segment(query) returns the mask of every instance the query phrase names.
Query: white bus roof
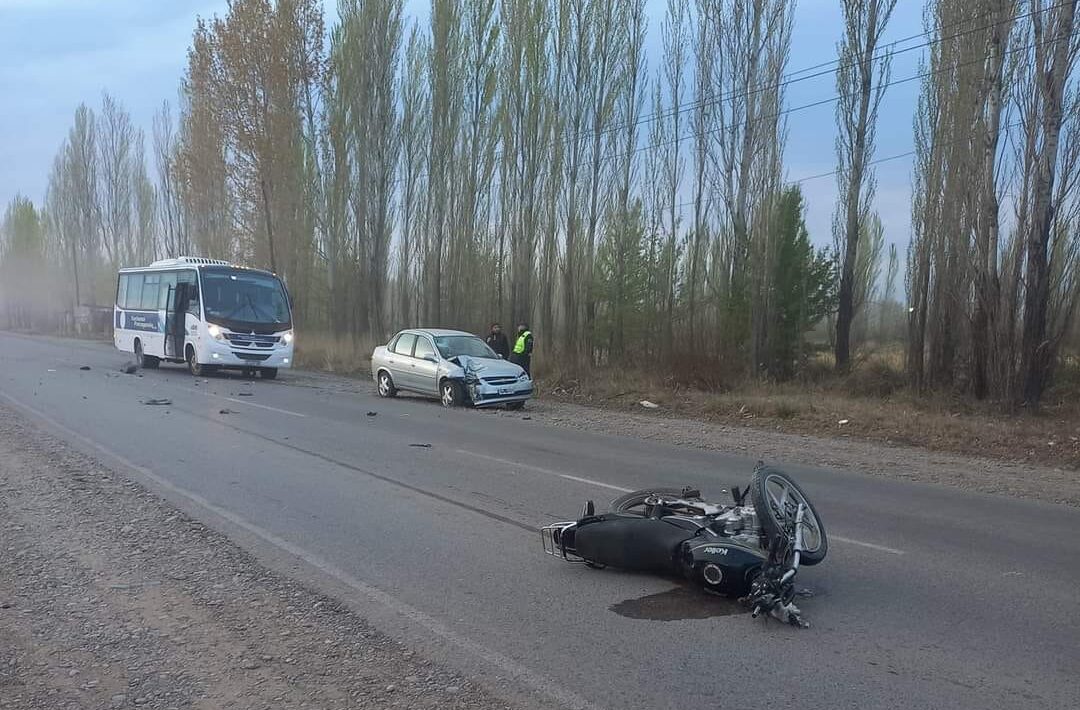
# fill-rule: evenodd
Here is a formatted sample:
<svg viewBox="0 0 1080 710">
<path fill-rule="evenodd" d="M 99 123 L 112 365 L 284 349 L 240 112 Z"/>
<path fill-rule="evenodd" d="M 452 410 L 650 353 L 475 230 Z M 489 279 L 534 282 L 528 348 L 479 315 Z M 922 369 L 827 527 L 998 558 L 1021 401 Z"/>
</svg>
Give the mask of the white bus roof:
<svg viewBox="0 0 1080 710">
<path fill-rule="evenodd" d="M 158 260 L 145 267 L 125 267 L 118 269 L 120 273 L 164 269 L 174 269 L 180 267 L 224 266 L 232 268 L 269 273 L 271 272 L 239 265 L 223 260 L 202 257 L 183 256 L 175 258 Z"/>
</svg>

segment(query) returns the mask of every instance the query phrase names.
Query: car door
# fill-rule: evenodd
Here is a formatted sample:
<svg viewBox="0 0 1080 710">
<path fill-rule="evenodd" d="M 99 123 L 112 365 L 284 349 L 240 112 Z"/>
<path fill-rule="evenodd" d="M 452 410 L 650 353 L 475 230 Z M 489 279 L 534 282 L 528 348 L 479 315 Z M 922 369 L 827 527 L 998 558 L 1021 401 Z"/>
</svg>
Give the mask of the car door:
<svg viewBox="0 0 1080 710">
<path fill-rule="evenodd" d="M 417 336 L 413 333 L 402 333 L 393 343 L 387 354 L 386 365 L 390 372 L 396 386 L 401 389 L 416 390 L 412 361 L 412 352 Z"/>
<path fill-rule="evenodd" d="M 414 381 L 418 391 L 435 396 L 439 395 L 438 386 L 438 380 L 439 356 L 432 342 L 427 335 L 419 334 L 416 339 L 411 366 L 413 370 Z"/>
</svg>

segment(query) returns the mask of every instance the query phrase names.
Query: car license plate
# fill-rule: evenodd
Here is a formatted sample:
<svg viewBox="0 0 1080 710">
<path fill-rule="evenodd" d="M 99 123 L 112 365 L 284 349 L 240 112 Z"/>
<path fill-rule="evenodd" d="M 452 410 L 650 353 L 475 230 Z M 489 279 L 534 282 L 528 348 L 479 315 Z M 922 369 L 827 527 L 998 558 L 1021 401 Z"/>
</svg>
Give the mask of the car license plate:
<svg viewBox="0 0 1080 710">
<path fill-rule="evenodd" d="M 499 388 L 499 394 L 502 395 L 508 395 L 512 394 L 512 389 L 507 387 L 503 387 Z"/>
</svg>

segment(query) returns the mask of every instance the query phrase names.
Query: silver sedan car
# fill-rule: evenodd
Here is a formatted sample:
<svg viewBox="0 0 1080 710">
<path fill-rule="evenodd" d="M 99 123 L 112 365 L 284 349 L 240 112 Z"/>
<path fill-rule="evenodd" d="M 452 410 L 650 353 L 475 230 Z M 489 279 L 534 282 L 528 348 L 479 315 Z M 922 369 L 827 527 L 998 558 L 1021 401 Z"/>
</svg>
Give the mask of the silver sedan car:
<svg viewBox="0 0 1080 710">
<path fill-rule="evenodd" d="M 520 366 L 504 360 L 475 335 L 460 331 L 436 329 L 407 329 L 396 334 L 387 345 L 375 348 L 371 360 L 372 374 L 381 397 L 394 397 L 398 391 L 407 391 L 439 399 L 445 407 L 471 405 L 477 407 L 504 405 L 512 409 L 520 409 L 533 394 L 533 382 Z"/>
</svg>

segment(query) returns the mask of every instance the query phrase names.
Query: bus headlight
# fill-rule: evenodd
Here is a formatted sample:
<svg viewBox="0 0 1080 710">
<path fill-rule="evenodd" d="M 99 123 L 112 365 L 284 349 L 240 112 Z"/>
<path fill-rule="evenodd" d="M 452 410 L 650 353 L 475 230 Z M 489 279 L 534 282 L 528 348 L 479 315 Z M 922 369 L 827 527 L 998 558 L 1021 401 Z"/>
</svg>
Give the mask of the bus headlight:
<svg viewBox="0 0 1080 710">
<path fill-rule="evenodd" d="M 219 326 L 214 324 L 210 324 L 207 328 L 207 331 L 210 336 L 218 340 L 222 340 L 224 336 L 223 330 Z"/>
<path fill-rule="evenodd" d="M 294 335 L 292 330 L 284 332 L 281 339 L 284 344 L 291 344 L 294 339 Z"/>
</svg>

